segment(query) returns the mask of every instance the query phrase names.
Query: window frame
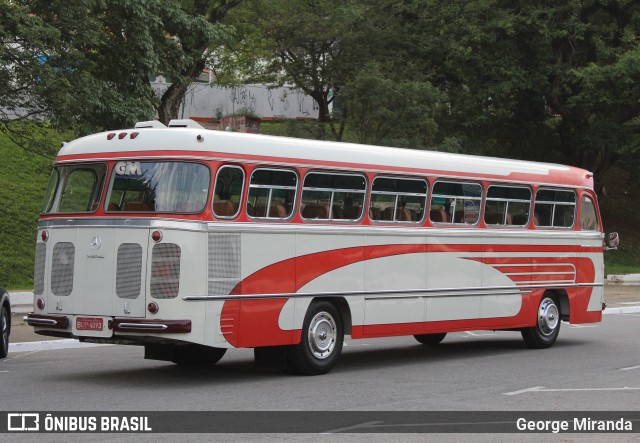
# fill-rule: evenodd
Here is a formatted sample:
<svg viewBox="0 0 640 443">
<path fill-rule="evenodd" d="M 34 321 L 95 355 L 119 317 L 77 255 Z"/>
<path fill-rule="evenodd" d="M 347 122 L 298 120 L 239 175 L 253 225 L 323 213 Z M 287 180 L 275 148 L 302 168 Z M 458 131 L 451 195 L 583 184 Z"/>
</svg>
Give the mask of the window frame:
<svg viewBox="0 0 640 443">
<path fill-rule="evenodd" d="M 387 175 L 376 175 L 372 181 L 369 189 L 368 208 L 370 212 L 372 205 L 372 198 L 374 194 L 383 195 L 391 195 L 395 196 L 394 203 L 394 209 L 392 217 L 392 220 L 378 220 L 373 218 L 369 215 L 370 222 L 377 224 L 405 224 L 418 225 L 423 224 L 426 219 L 426 215 L 429 209 L 429 198 L 430 192 L 429 181 L 424 178 Z M 417 181 L 424 182 L 426 186 L 425 194 L 392 192 L 386 191 L 374 191 L 373 189 L 375 182 L 378 178 L 387 179 L 398 180 Z M 403 195 L 406 196 L 413 196 L 424 197 L 423 215 L 418 221 L 408 220 L 395 220 L 399 197 Z"/>
<path fill-rule="evenodd" d="M 301 219 L 306 222 L 333 222 L 356 223 L 363 220 L 365 213 L 367 198 L 368 182 L 366 174 L 357 172 L 327 171 L 311 170 L 306 173 L 301 185 L 300 206 L 298 210 Z M 331 195 L 328 207 L 330 216 L 333 215 L 333 204 L 335 193 L 354 193 L 363 195 L 362 204 L 362 210 L 360 215 L 357 219 L 335 218 L 330 217 L 321 219 L 317 218 L 305 218 L 302 214 L 303 210 L 302 203 L 305 190 L 321 192 L 330 192 Z M 310 175 L 349 176 L 356 177 L 364 179 L 364 186 L 363 190 L 339 188 L 329 188 L 305 187 L 305 182 Z"/>
<path fill-rule="evenodd" d="M 246 174 L 245 170 L 240 165 L 232 164 L 222 164 L 218 169 L 216 173 L 215 180 L 213 184 L 213 190 L 211 204 L 211 208 L 213 216 L 218 219 L 226 219 L 228 220 L 237 218 L 240 214 L 243 206 L 245 190 Z M 235 214 L 231 216 L 227 216 L 217 215 L 214 208 L 215 206 L 216 189 L 219 175 L 224 168 L 230 168 L 239 169 L 242 173 L 242 183 L 239 202 Z"/>
<path fill-rule="evenodd" d="M 263 221 L 267 220 L 272 221 L 290 221 L 295 215 L 298 196 L 298 190 L 300 181 L 299 172 L 295 169 L 274 167 L 268 166 L 258 166 L 253 169 L 249 178 L 246 196 L 245 206 L 245 210 L 249 219 L 259 221 Z M 271 197 L 273 189 L 294 189 L 294 198 L 292 204 L 292 210 L 288 217 L 284 218 L 267 216 L 263 217 L 250 215 L 247 208 L 252 187 L 262 189 L 270 189 L 269 193 L 269 197 L 267 201 L 266 214 L 269 214 L 271 202 Z M 254 185 L 252 186 L 252 178 L 255 173 L 263 170 L 292 172 L 297 180 L 295 186 L 288 186 Z"/>
<path fill-rule="evenodd" d="M 536 229 L 549 229 L 570 230 L 576 227 L 576 219 L 578 204 L 578 192 L 572 188 L 558 188 L 542 186 L 536 190 L 533 206 L 534 215 L 533 224 Z M 573 216 L 573 223 L 569 226 L 553 226 L 555 219 L 555 208 L 557 204 L 564 206 L 568 206 L 572 205 L 574 207 Z M 553 201 L 555 202 L 538 201 L 538 191 L 570 192 L 574 194 L 575 199 L 573 203 L 568 203 Z M 551 224 L 550 226 L 540 225 L 536 224 L 535 219 L 535 210 L 538 203 L 545 205 L 553 205 L 552 211 Z"/>
<path fill-rule="evenodd" d="M 496 228 L 525 228 L 529 226 L 531 222 L 531 217 L 534 193 L 530 187 L 523 185 L 513 185 L 499 184 L 490 184 L 487 188 L 484 200 L 484 207 L 482 219 L 487 227 Z M 527 216 L 527 220 L 525 224 L 507 224 L 504 220 L 509 213 L 509 202 L 523 203 L 527 202 L 529 204 L 529 208 Z M 489 197 L 489 190 L 494 187 L 525 189 L 529 191 L 529 200 L 525 200 L 504 198 L 495 198 Z M 490 201 L 506 202 L 506 206 L 502 223 L 492 224 L 486 222 L 487 204 Z"/>
<path fill-rule="evenodd" d="M 429 214 L 429 220 L 432 225 L 449 225 L 475 227 L 478 226 L 484 217 L 483 211 L 484 207 L 483 202 L 485 197 L 484 188 L 481 182 L 466 181 L 443 179 L 436 179 L 431 188 L 431 197 L 429 200 L 429 205 L 428 209 L 430 214 L 432 209 L 432 201 L 434 197 L 448 198 L 452 197 L 459 198 L 463 200 L 479 201 L 479 210 L 478 217 L 475 223 L 473 224 L 455 222 L 455 209 L 452 213 L 452 221 L 443 222 L 433 221 Z M 451 195 L 452 196 L 434 193 L 437 183 L 451 183 L 465 185 L 476 185 L 480 190 L 480 197 L 471 197 Z"/>
<path fill-rule="evenodd" d="M 578 217 L 580 224 L 580 231 L 587 232 L 601 232 L 600 222 L 596 202 L 594 198 L 588 193 L 583 193 L 580 198 L 580 209 Z M 582 226 L 582 218 L 583 208 L 586 198 L 590 201 L 593 211 L 595 218 L 596 225 L 595 229 L 584 229 Z"/>
</svg>

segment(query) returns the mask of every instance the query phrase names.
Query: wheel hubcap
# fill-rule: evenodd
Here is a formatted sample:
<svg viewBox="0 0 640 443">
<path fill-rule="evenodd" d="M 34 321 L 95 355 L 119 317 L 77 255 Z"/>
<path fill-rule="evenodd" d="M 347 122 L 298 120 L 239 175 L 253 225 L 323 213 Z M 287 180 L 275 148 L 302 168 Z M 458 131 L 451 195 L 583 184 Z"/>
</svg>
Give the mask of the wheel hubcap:
<svg viewBox="0 0 640 443">
<path fill-rule="evenodd" d="M 558 308 L 552 299 L 546 297 L 540 305 L 538 317 L 538 325 L 540 330 L 543 335 L 548 336 L 552 335 L 559 324 L 560 318 Z"/>
<path fill-rule="evenodd" d="M 337 327 L 334 318 L 326 312 L 318 312 L 313 318 L 310 323 L 308 331 L 308 341 L 311 352 L 317 359 L 326 359 L 331 355 L 336 345 Z"/>
</svg>

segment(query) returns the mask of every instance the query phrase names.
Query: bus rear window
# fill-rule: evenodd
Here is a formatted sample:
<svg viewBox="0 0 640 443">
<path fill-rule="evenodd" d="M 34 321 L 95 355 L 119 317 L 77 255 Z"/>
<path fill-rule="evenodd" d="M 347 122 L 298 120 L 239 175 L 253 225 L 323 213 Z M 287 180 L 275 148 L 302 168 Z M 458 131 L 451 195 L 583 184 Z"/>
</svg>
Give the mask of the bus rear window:
<svg viewBox="0 0 640 443">
<path fill-rule="evenodd" d="M 204 210 L 208 197 L 211 175 L 209 168 L 203 164 L 186 162 L 123 162 L 117 162 L 114 167 L 108 193 L 106 211 L 111 212 L 145 212 L 168 213 L 197 213 Z"/>
<path fill-rule="evenodd" d="M 56 166 L 51 174 L 41 213 L 87 213 L 96 211 L 99 205 L 107 168 L 105 164 L 80 164 L 78 165 L 70 165 Z"/>
</svg>

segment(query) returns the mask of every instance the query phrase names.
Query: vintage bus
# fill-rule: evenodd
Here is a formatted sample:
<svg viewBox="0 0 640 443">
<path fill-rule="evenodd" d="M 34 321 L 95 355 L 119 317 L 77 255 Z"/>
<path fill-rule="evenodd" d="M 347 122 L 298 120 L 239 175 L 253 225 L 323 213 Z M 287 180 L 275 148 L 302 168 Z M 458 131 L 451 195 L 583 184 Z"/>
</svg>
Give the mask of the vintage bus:
<svg viewBox="0 0 640 443">
<path fill-rule="evenodd" d="M 345 335 L 357 338 L 411 336 L 424 345 L 436 345 L 450 332 L 474 330 L 519 330 L 529 348 L 547 348 L 556 341 L 562 320 L 574 323 L 601 322 L 603 307 L 603 233 L 591 172 L 568 166 L 434 152 L 205 130 L 192 120 L 178 120 L 166 127 L 158 122 L 141 122 L 132 129 L 100 133 L 63 144 L 53 168 L 39 223 L 34 274 L 34 311 L 25 318 L 38 334 L 76 338 L 84 342 L 144 345 L 146 358 L 191 365 L 216 363 L 229 348 L 255 348 L 256 363 L 304 374 L 324 374 L 337 363 Z M 607 244 L 616 245 L 616 234 Z"/>
</svg>

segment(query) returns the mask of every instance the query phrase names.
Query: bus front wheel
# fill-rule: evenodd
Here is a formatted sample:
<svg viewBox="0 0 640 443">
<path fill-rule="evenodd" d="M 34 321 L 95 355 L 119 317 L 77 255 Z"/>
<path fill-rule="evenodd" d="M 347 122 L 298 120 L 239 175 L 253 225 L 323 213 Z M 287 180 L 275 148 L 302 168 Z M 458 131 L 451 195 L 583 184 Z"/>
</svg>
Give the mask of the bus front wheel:
<svg viewBox="0 0 640 443">
<path fill-rule="evenodd" d="M 329 372 L 339 359 L 343 345 L 344 337 L 344 327 L 340 313 L 334 305 L 326 301 L 318 301 L 310 305 L 304 320 L 301 340 L 299 344 L 293 346 L 288 350 L 287 357 L 288 369 L 294 373 L 306 375 L 320 375 Z"/>
<path fill-rule="evenodd" d="M 557 300 L 554 296 L 544 295 L 538 308 L 537 315 L 536 325 L 532 327 L 523 329 L 521 333 L 526 345 L 531 348 L 538 349 L 549 348 L 554 344 L 559 334 L 561 323 L 561 315 L 559 305 Z"/>
<path fill-rule="evenodd" d="M 415 339 L 422 344 L 427 345 L 435 345 L 440 343 L 444 339 L 447 334 L 445 333 L 437 333 L 435 334 L 428 334 L 414 335 Z"/>
</svg>

